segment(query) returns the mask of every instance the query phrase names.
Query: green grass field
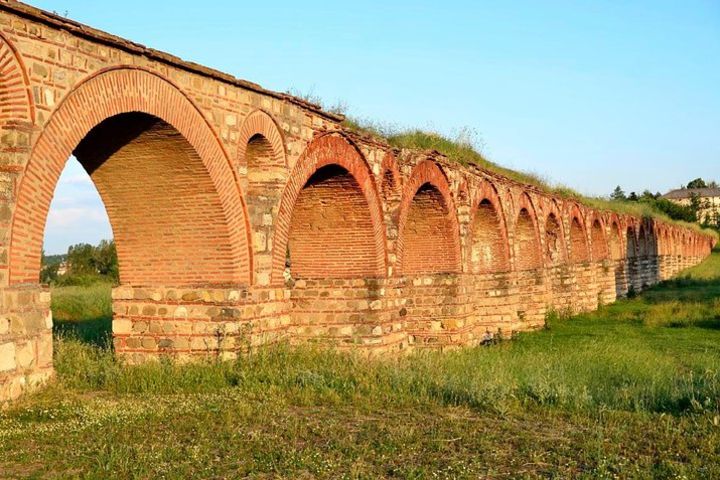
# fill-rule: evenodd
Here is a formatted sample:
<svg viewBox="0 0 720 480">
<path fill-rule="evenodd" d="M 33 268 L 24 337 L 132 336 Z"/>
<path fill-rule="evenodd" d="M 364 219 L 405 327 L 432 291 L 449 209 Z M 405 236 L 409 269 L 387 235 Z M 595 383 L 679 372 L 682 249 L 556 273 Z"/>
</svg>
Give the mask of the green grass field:
<svg viewBox="0 0 720 480">
<path fill-rule="evenodd" d="M 163 478 L 624 478 L 720 478 L 720 252 L 715 255 L 680 278 L 595 312 L 566 319 L 550 318 L 548 328 L 496 346 L 369 361 L 352 355 L 307 348 L 273 347 L 231 363 L 209 363 L 181 366 L 167 362 L 134 367 L 120 366 L 104 340 L 110 311 L 107 286 L 81 294 L 79 290 L 56 289 L 53 304 L 57 316 L 64 315 L 56 345 L 57 381 L 0 415 L 0 477 Z"/>
</svg>

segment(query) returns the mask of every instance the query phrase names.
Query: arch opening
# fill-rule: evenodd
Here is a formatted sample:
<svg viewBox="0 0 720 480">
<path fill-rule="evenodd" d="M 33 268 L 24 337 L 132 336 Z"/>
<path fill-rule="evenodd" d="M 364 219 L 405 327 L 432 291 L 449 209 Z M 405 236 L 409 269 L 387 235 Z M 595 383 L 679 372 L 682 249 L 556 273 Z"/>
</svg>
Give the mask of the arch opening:
<svg viewBox="0 0 720 480">
<path fill-rule="evenodd" d="M 539 241 L 535 226 L 530 213 L 526 208 L 522 208 L 519 213 L 516 223 L 515 231 L 514 246 L 515 266 L 517 270 L 532 270 L 542 267 L 542 260 L 539 251 Z"/>
<path fill-rule="evenodd" d="M 495 207 L 487 198 L 480 202 L 474 216 L 472 227 L 472 238 L 470 260 L 471 272 L 476 274 L 483 273 L 503 272 L 509 270 L 509 260 L 507 252 L 507 243 L 501 227 L 501 220 Z"/>
<path fill-rule="evenodd" d="M 636 257 L 638 252 L 637 249 L 637 242 L 634 229 L 632 227 L 628 227 L 626 234 L 626 245 L 627 253 L 626 257 L 630 259 Z"/>
<path fill-rule="evenodd" d="M 609 242 L 609 253 L 612 259 L 616 261 L 622 259 L 622 245 L 619 226 L 614 222 L 613 222 L 610 233 Z"/>
<path fill-rule="evenodd" d="M 269 184 L 277 185 L 284 182 L 286 175 L 284 160 L 276 154 L 270 141 L 262 133 L 255 133 L 248 141 L 245 150 L 245 158 L 247 163 L 248 195 L 259 195 L 263 193 L 263 188 Z"/>
<path fill-rule="evenodd" d="M 583 227 L 576 216 L 572 220 L 570 230 L 570 258 L 572 263 L 581 263 L 588 262 L 590 259 L 589 251 Z"/>
<path fill-rule="evenodd" d="M 603 230 L 602 225 L 599 220 L 596 219 L 593 223 L 591 231 L 591 236 L 593 255 L 593 261 L 601 261 L 607 259 L 609 256 L 609 248 Z"/>
<path fill-rule="evenodd" d="M 458 261 L 455 242 L 456 237 L 453 233 L 453 223 L 450 218 L 451 213 L 442 193 L 431 183 L 424 183 L 416 192 L 411 202 L 402 234 L 402 257 L 401 270 L 403 274 L 408 275 L 458 272 Z"/>
<path fill-rule="evenodd" d="M 546 255 L 548 264 L 553 266 L 565 263 L 566 259 L 566 255 L 561 227 L 559 221 L 554 213 L 550 213 L 547 218 L 545 226 L 546 248 Z"/>
<path fill-rule="evenodd" d="M 188 140 L 174 127 L 157 117 L 145 113 L 134 112 L 115 115 L 103 120 L 89 130 L 73 150 L 73 154 L 89 175 L 102 198 L 115 235 L 121 283 L 140 286 L 230 284 L 234 278 L 234 259 L 226 219 L 219 196 L 203 162 Z M 27 173 L 44 176 L 25 179 L 42 187 L 35 194 L 21 197 L 14 228 L 25 228 L 33 241 L 13 244 L 15 258 L 24 270 L 11 272 L 17 275 L 31 276 L 39 264 L 39 252 L 34 252 L 34 245 L 42 243 L 46 215 L 60 172 L 65 165 L 64 161 L 49 166 L 48 171 Z M 31 212 L 35 215 L 43 211 L 42 221 L 30 221 L 24 217 Z"/>
<path fill-rule="evenodd" d="M 638 247 L 638 257 L 644 257 L 648 256 L 649 252 L 648 238 L 644 227 L 640 225 L 638 236 L 637 249 Z"/>
<path fill-rule="evenodd" d="M 299 194 L 292 212 L 288 239 L 289 273 L 294 278 L 351 278 L 376 276 L 383 266 L 378 264 L 374 229 L 369 207 L 359 184 L 351 172 L 336 164 L 329 164 L 315 171 L 306 182 Z"/>
</svg>

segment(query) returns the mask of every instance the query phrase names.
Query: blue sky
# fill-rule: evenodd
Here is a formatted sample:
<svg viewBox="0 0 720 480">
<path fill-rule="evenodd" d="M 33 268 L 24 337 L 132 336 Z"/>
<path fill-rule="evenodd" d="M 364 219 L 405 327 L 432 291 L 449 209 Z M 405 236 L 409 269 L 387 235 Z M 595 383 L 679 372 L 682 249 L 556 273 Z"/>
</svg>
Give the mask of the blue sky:
<svg viewBox="0 0 720 480">
<path fill-rule="evenodd" d="M 281 91 L 291 89 L 320 96 L 329 104 L 344 102 L 352 115 L 402 126 L 419 126 L 451 135 L 466 127 L 476 131 L 484 153 L 499 164 L 542 175 L 553 183 L 562 183 L 589 195 L 607 195 L 618 183 L 628 190 L 666 191 L 699 176 L 720 180 L 720 1 L 608 1 L 388 2 L 372 1 L 340 3 L 321 2 L 159 1 L 124 0 L 120 2 L 36 0 L 32 4 L 122 36 Z M 83 169 L 72 164 L 59 183 L 46 234 L 46 251 L 57 252 L 78 241 L 96 241 L 111 234 L 108 224 L 96 219 L 103 205 L 91 197 L 92 184 L 79 182 Z M 53 213 L 57 208 L 75 208 L 74 214 Z"/>
</svg>

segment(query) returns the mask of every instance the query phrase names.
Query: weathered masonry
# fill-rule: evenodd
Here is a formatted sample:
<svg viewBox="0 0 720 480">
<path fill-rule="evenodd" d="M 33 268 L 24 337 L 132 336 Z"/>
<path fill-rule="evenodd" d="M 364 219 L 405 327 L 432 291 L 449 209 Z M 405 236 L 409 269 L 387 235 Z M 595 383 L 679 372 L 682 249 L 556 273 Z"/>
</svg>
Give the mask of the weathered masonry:
<svg viewBox="0 0 720 480">
<path fill-rule="evenodd" d="M 0 0 L 0 404 L 52 375 L 50 292 L 38 282 L 44 226 L 55 185 L 69 155 L 74 154 L 91 176 L 105 204 L 114 231 L 120 263 L 122 285 L 113 290 L 115 350 L 132 362 L 166 354 L 182 358 L 210 355 L 231 358 L 247 348 L 279 341 L 321 340 L 345 348 L 356 347 L 374 353 L 426 347 L 440 348 L 476 344 L 487 331 L 504 335 L 541 326 L 548 309 L 588 310 L 668 277 L 708 255 L 715 240 L 693 231 L 654 221 L 599 211 L 474 167 L 462 167 L 433 152 L 398 150 L 344 130 L 340 118 L 302 101 L 144 47 L 13 1 Z"/>
</svg>

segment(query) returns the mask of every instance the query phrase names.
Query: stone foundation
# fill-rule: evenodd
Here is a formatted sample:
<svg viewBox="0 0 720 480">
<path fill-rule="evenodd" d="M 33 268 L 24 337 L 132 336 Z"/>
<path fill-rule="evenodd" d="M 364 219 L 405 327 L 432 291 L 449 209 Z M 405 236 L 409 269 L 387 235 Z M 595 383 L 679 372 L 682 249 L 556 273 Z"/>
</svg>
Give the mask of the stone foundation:
<svg viewBox="0 0 720 480">
<path fill-rule="evenodd" d="M 50 294 L 47 289 L 36 287 L 5 288 L 0 295 L 0 378 L 0 405 L 18 397 L 24 392 L 42 384 L 53 375 L 52 317 L 50 311 Z"/>
</svg>

